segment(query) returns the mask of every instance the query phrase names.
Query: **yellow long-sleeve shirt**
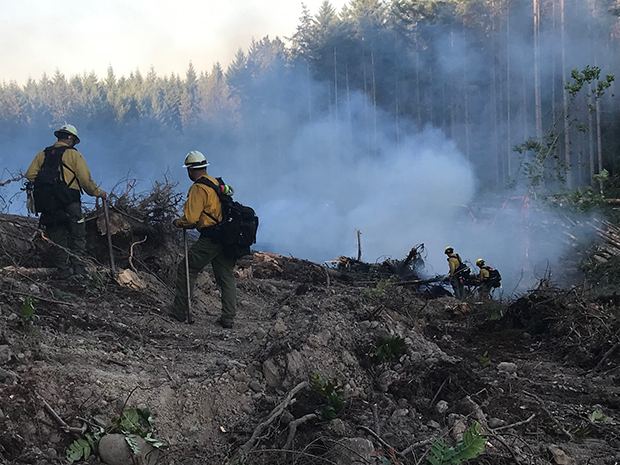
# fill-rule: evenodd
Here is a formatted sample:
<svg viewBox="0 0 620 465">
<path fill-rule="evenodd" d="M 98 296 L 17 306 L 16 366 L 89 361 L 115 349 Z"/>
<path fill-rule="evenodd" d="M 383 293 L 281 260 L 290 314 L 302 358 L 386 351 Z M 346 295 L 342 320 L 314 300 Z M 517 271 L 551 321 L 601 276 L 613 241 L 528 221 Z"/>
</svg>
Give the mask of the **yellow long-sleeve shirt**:
<svg viewBox="0 0 620 465">
<path fill-rule="evenodd" d="M 490 278 L 490 275 L 489 270 L 487 266 L 484 266 L 480 268 L 479 279 L 480 283 L 482 283 Z"/>
<path fill-rule="evenodd" d="M 456 271 L 460 264 L 460 260 L 458 255 L 453 253 L 448 256 L 449 270 L 449 277 L 453 277 Z"/>
<path fill-rule="evenodd" d="M 183 215 L 178 221 L 179 226 L 186 229 L 196 228 L 198 230 L 214 225 L 216 221 L 208 215 L 211 215 L 219 221 L 222 221 L 222 211 L 221 202 L 216 192 L 212 188 L 200 183 L 194 182 L 188 192 L 188 197 L 183 209 Z M 200 177 L 205 177 L 215 184 L 219 184 L 217 180 L 206 174 Z"/>
<path fill-rule="evenodd" d="M 91 173 L 82 155 L 75 148 L 69 148 L 63 153 L 62 162 L 67 166 L 62 168 L 65 182 L 70 183 L 69 187 L 78 190 L 82 188 L 88 195 L 96 197 L 101 197 L 104 191 L 100 189 L 91 177 Z M 33 183 L 42 166 L 45 159 L 45 152 L 42 151 L 37 154 L 26 172 L 25 177 Z M 68 146 L 69 145 L 61 142 L 55 142 L 54 147 Z M 77 180 L 72 182 L 74 175 Z"/>
</svg>

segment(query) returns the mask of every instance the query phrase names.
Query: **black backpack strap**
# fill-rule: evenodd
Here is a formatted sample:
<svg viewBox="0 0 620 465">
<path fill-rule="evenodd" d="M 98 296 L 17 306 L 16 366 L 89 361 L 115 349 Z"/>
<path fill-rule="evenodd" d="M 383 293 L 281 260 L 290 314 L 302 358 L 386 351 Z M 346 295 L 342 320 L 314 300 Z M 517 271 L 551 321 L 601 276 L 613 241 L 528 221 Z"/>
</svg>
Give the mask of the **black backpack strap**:
<svg viewBox="0 0 620 465">
<path fill-rule="evenodd" d="M 216 193 L 221 200 L 221 193 L 220 195 L 221 190 L 219 185 L 217 185 L 207 178 L 203 177 L 202 177 L 195 181 L 195 183 L 199 183 L 207 186 L 212 188 Z M 220 221 L 212 215 L 207 212 L 204 213 L 218 224 L 217 223 L 221 223 L 221 221 Z"/>
<path fill-rule="evenodd" d="M 82 193 L 82 189 L 76 174 L 74 170 L 67 166 L 62 159 L 64 152 L 68 149 L 73 147 L 63 146 L 57 147 L 51 146 L 44 149 L 45 155 L 45 159 L 44 163 L 52 159 L 48 159 L 48 156 L 52 155 L 51 153 L 54 148 L 59 151 L 57 167 L 60 173 L 60 179 L 67 184 L 68 188 L 74 183 L 72 182 L 77 182 L 80 193 Z M 68 184 L 64 176 L 64 170 L 60 169 L 60 165 L 70 171 L 73 175 L 71 180 Z"/>
</svg>

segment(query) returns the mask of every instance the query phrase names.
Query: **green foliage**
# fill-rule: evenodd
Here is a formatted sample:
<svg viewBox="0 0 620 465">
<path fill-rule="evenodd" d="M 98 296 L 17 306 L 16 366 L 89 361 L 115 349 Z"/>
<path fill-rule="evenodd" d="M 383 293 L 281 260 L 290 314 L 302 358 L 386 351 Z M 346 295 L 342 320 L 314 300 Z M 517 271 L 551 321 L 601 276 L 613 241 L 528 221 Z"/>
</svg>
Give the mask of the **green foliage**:
<svg viewBox="0 0 620 465">
<path fill-rule="evenodd" d="M 106 433 L 119 433 L 127 435 L 136 434 L 144 438 L 152 430 L 152 418 L 150 410 L 148 407 L 144 407 L 137 409 L 127 409 L 123 411 L 121 415 L 113 420 L 110 426 L 106 428 Z"/>
<path fill-rule="evenodd" d="M 476 457 L 481 453 L 485 451 L 486 438 L 479 433 L 480 424 L 474 423 L 469 429 L 464 432 L 462 440 L 457 443 L 454 447 L 449 447 L 441 438 L 434 441 L 431 445 L 431 450 L 428 459 L 431 465 L 450 465 L 457 464 Z"/>
<path fill-rule="evenodd" d="M 35 304 L 39 303 L 34 297 L 29 296 L 24 298 L 20 310 L 20 315 L 22 319 L 25 323 L 32 323 L 38 319 L 36 313 Z"/>
<path fill-rule="evenodd" d="M 391 284 L 391 281 L 388 279 L 380 279 L 376 284 L 374 288 L 366 287 L 364 290 L 365 294 L 371 297 L 376 298 L 380 298 Z"/>
<path fill-rule="evenodd" d="M 92 434 L 86 434 L 84 439 L 77 439 L 70 445 L 66 451 L 67 460 L 71 463 L 73 463 L 82 459 L 87 460 L 95 449 L 99 441 L 104 434 L 104 430 L 97 427 L 93 427 L 94 429 Z"/>
<path fill-rule="evenodd" d="M 588 186 L 582 189 L 577 189 L 564 193 L 555 194 L 545 197 L 545 200 L 551 203 L 551 205 L 564 208 L 568 208 L 570 210 L 581 212 L 589 212 L 600 208 L 605 202 L 604 196 L 590 186 Z"/>
<path fill-rule="evenodd" d="M 121 415 L 113 420 L 109 426 L 103 429 L 94 426 L 93 434 L 86 434 L 84 439 L 79 439 L 73 442 L 66 451 L 67 459 L 72 463 L 81 460 L 86 460 L 96 448 L 101 438 L 106 434 L 119 433 L 125 435 L 125 440 L 135 455 L 141 454 L 136 438 L 138 435 L 155 448 L 160 449 L 167 449 L 169 446 L 165 443 L 153 437 L 152 429 L 153 425 L 153 421 L 149 407 L 143 407 L 138 409 L 127 409 L 123 411 Z"/>
<path fill-rule="evenodd" d="M 485 368 L 491 365 L 491 361 L 489 357 L 488 356 L 488 351 L 485 351 L 483 355 L 477 357 L 480 364 Z"/>
<path fill-rule="evenodd" d="M 90 457 L 92 449 L 91 444 L 85 439 L 78 439 L 72 443 L 69 447 L 66 452 L 67 459 L 71 464 L 82 459 L 86 460 Z"/>
<path fill-rule="evenodd" d="M 603 412 L 599 410 L 595 410 L 590 414 L 588 416 L 589 421 L 593 423 L 611 424 L 614 423 L 614 419 L 610 417 L 603 414 Z"/>
<path fill-rule="evenodd" d="M 382 362 L 392 358 L 401 354 L 404 350 L 406 345 L 404 338 L 397 335 L 395 336 L 388 336 L 383 338 L 377 346 L 374 352 L 373 356 L 377 358 L 378 361 Z"/>
<path fill-rule="evenodd" d="M 314 373 L 311 383 L 313 390 L 318 394 L 325 399 L 326 403 L 321 408 L 321 413 L 324 418 L 329 419 L 335 419 L 344 407 L 344 393 L 336 380 L 325 382 L 317 370 Z"/>
<path fill-rule="evenodd" d="M 585 85 L 594 83 L 594 94 L 597 99 L 603 95 L 606 89 L 610 87 L 615 78 L 614 74 L 607 74 L 604 80 L 599 80 L 601 71 L 600 67 L 587 65 L 581 72 L 575 67 L 571 72 L 571 78 L 575 81 L 566 83 L 564 87 L 569 93 L 574 98 L 582 89 Z"/>
</svg>

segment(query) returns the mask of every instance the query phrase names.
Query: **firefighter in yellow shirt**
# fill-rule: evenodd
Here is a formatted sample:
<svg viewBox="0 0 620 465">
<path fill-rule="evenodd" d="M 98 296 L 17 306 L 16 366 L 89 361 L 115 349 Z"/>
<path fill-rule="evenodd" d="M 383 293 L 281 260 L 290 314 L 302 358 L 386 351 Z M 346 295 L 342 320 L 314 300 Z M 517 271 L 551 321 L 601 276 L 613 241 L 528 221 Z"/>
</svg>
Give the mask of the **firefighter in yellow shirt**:
<svg viewBox="0 0 620 465">
<path fill-rule="evenodd" d="M 192 246 L 189 251 L 189 269 L 190 291 L 192 295 L 198 273 L 211 263 L 217 284 L 221 292 L 222 315 L 216 322 L 225 328 L 232 328 L 236 311 L 236 286 L 233 270 L 235 263 L 235 259 L 228 256 L 225 252 L 222 244 L 213 240 L 213 230 L 209 229 L 222 219 L 222 212 L 221 201 L 214 189 L 197 181 L 201 178 L 206 178 L 220 188 L 223 193 L 231 196 L 234 192 L 230 186 L 222 185 L 214 178 L 207 174 L 207 167 L 209 163 L 200 151 L 190 151 L 186 157 L 184 166 L 187 170 L 189 178 L 195 183 L 189 188 L 188 197 L 183 209 L 183 215 L 172 223 L 179 228 L 190 229 L 194 228 L 201 232 L 200 238 Z M 174 302 L 169 316 L 184 323 L 188 316 L 188 300 L 185 261 L 183 260 L 177 267 L 176 292 Z"/>
<path fill-rule="evenodd" d="M 444 252 L 448 256 L 449 272 L 449 281 L 454 291 L 455 298 L 459 299 L 463 299 L 464 295 L 464 279 L 466 272 L 470 270 L 463 264 L 459 255 L 454 253 L 454 249 L 451 247 L 446 247 Z"/>
<path fill-rule="evenodd" d="M 55 243 L 79 255 L 84 253 L 86 245 L 86 230 L 81 208 L 81 190 L 92 196 L 105 199 L 107 194 L 93 181 L 90 171 L 82 155 L 74 148 L 80 141 L 77 130 L 73 125 L 66 124 L 53 133 L 58 139 L 56 143 L 37 154 L 26 172 L 25 177 L 34 184 L 34 196 L 37 212 L 41 212 L 40 224 L 45 227 L 46 234 Z M 59 270 L 59 277 L 64 278 L 73 275 L 87 275 L 86 269 L 81 261 L 60 248 L 54 247 L 53 263 Z M 58 183 L 52 182 L 51 175 L 62 181 Z"/>
<path fill-rule="evenodd" d="M 479 275 L 477 280 L 478 288 L 478 294 L 481 300 L 486 300 L 491 298 L 490 292 L 491 294 L 492 285 L 490 277 L 490 272 L 489 267 L 485 265 L 485 261 L 481 258 L 476 260 L 476 265 L 480 270 Z"/>
</svg>

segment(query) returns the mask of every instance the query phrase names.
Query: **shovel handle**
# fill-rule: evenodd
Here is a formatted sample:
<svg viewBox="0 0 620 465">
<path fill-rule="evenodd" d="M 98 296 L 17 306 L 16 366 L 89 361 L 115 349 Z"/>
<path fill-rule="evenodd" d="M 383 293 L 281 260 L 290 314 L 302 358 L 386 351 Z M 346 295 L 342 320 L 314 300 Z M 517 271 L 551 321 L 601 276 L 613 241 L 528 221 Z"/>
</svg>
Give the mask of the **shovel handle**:
<svg viewBox="0 0 620 465">
<path fill-rule="evenodd" d="M 193 318 L 191 308 L 191 290 L 189 272 L 188 247 L 187 230 L 183 229 L 184 250 L 185 254 L 185 272 L 186 276 L 187 296 L 187 301 L 188 323 L 193 323 Z"/>
<path fill-rule="evenodd" d="M 116 274 L 116 269 L 114 259 L 113 251 L 111 234 L 110 227 L 109 215 L 108 206 L 108 202 L 107 198 L 104 198 L 103 201 L 104 210 L 104 214 L 106 226 L 106 232 L 108 244 L 110 260 L 110 264 L 111 268 L 113 274 Z"/>
</svg>

